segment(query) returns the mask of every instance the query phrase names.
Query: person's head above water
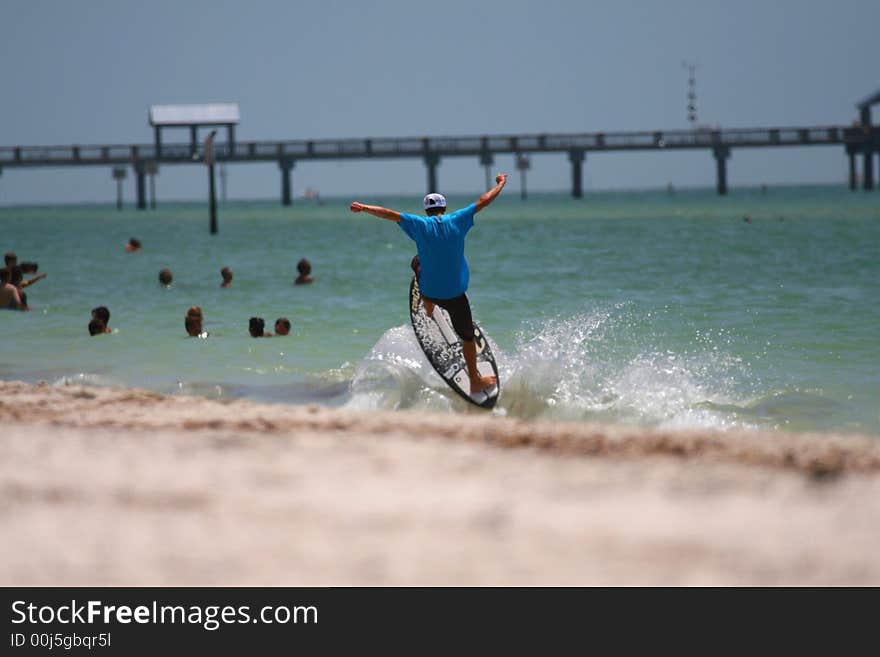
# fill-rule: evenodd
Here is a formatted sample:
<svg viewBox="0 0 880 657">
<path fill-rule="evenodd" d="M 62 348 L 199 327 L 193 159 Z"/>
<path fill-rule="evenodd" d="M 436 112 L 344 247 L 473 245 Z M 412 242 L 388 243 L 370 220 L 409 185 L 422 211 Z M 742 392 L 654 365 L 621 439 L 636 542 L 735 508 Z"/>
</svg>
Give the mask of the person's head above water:
<svg viewBox="0 0 880 657">
<path fill-rule="evenodd" d="M 7 252 L 4 256 L 5 267 L 10 268 L 14 267 L 17 263 L 17 255 L 13 252 Z"/>
<path fill-rule="evenodd" d="M 93 336 L 105 333 L 106 326 L 102 320 L 96 317 L 93 317 L 88 324 L 88 328 L 90 336 Z"/>
<path fill-rule="evenodd" d="M 249 332 L 252 337 L 262 337 L 265 335 L 264 331 L 265 323 L 263 318 L 257 317 L 251 317 L 249 321 Z"/>
<path fill-rule="evenodd" d="M 128 242 L 125 247 L 125 251 L 132 252 L 137 251 L 141 249 L 141 243 L 139 239 L 132 237 Z"/>
<path fill-rule="evenodd" d="M 105 325 L 109 325 L 110 313 L 108 308 L 104 306 L 100 306 L 95 308 L 91 310 L 92 317 L 101 320 Z"/>
<path fill-rule="evenodd" d="M 311 271 L 311 265 L 308 259 L 302 258 L 297 264 L 297 268 L 299 275 L 295 280 L 295 285 L 312 283 L 315 279 L 310 275 Z"/>
<path fill-rule="evenodd" d="M 202 317 L 199 315 L 187 315 L 185 318 L 185 329 L 189 336 L 198 337 L 202 332 Z"/>
<path fill-rule="evenodd" d="M 428 193 L 423 200 L 423 206 L 428 216 L 443 214 L 447 207 L 447 203 L 446 199 L 442 194 L 436 193 Z"/>
<path fill-rule="evenodd" d="M 233 271 L 228 267 L 223 267 L 220 271 L 222 279 L 221 287 L 230 287 L 233 277 Z"/>
<path fill-rule="evenodd" d="M 291 323 L 289 319 L 285 317 L 281 317 L 276 320 L 275 325 L 275 331 L 277 335 L 288 335 L 291 327 Z"/>
<path fill-rule="evenodd" d="M 160 284 L 167 286 L 172 283 L 173 277 L 171 270 L 167 268 L 161 269 L 158 276 Z"/>
</svg>

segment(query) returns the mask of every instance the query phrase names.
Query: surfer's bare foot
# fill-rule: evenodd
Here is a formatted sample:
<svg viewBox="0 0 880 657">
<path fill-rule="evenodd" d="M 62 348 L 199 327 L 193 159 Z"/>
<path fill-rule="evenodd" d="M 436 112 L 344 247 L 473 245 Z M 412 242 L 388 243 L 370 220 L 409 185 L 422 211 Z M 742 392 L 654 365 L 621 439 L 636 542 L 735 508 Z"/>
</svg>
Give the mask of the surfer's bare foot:
<svg viewBox="0 0 880 657">
<path fill-rule="evenodd" d="M 481 392 L 494 386 L 497 384 L 497 378 L 493 376 L 487 377 L 480 377 L 475 380 L 471 378 L 470 385 L 470 392 L 473 393 Z"/>
<path fill-rule="evenodd" d="M 430 318 L 432 319 L 435 306 L 433 302 L 423 299 L 423 302 L 426 314 Z"/>
</svg>

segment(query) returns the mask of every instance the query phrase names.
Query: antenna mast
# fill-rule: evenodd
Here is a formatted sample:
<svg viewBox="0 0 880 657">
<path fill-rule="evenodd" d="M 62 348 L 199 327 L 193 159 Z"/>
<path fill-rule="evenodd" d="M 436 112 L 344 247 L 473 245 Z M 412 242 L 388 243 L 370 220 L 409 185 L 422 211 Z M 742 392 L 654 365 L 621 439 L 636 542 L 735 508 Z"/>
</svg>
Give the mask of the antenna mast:
<svg viewBox="0 0 880 657">
<path fill-rule="evenodd" d="M 695 63 L 683 61 L 683 67 L 688 70 L 687 106 L 687 119 L 693 129 L 696 129 L 697 125 L 696 94 L 696 80 L 695 73 L 697 66 Z"/>
</svg>

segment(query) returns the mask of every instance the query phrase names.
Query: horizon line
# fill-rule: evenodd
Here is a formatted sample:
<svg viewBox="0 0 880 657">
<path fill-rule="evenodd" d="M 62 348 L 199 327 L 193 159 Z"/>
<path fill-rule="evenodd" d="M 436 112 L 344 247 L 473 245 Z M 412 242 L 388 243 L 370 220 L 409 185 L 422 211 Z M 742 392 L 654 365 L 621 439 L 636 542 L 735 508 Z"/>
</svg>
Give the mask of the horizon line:
<svg viewBox="0 0 880 657">
<path fill-rule="evenodd" d="M 825 181 L 821 182 L 787 183 L 751 183 L 731 187 L 729 191 L 734 193 L 738 190 L 771 189 L 814 187 L 839 187 L 844 191 L 850 191 L 844 182 Z M 116 206 L 116 199 L 109 200 L 57 201 L 25 201 L 18 203 L 0 203 L 0 208 L 21 208 L 79 206 L 87 205 L 98 206 Z M 670 185 L 643 187 L 598 188 L 584 191 L 584 197 L 579 199 L 570 198 L 574 202 L 586 202 L 590 194 L 631 193 L 635 194 L 661 192 L 669 192 Z M 218 200 L 218 204 L 243 203 L 270 203 L 284 207 L 278 201 L 277 197 L 235 197 L 224 201 Z M 372 198 L 381 197 L 405 198 L 410 196 L 421 199 L 421 195 L 408 192 L 372 192 L 368 195 L 359 193 L 359 196 Z M 168 198 L 157 201 L 157 205 L 168 204 L 189 204 L 196 205 L 207 204 L 207 200 L 188 198 Z M 684 185 L 680 186 L 672 184 L 671 189 L 675 192 L 715 191 L 714 185 Z M 545 190 L 528 191 L 528 196 L 553 195 L 563 195 L 570 197 L 570 190 L 565 189 Z M 315 200 L 301 196 L 292 196 L 294 203 L 290 207 L 305 203 L 315 206 Z M 443 191 L 448 196 L 480 195 L 482 191 Z M 330 200 L 345 200 L 351 197 L 338 194 L 330 194 L 319 198 Z M 137 209 L 135 199 L 124 204 L 122 210 Z M 517 194 L 515 200 L 528 203 L 528 199 L 521 199 Z M 141 210 L 147 212 L 152 208 Z M 512 200 L 509 195 L 506 200 Z"/>
</svg>

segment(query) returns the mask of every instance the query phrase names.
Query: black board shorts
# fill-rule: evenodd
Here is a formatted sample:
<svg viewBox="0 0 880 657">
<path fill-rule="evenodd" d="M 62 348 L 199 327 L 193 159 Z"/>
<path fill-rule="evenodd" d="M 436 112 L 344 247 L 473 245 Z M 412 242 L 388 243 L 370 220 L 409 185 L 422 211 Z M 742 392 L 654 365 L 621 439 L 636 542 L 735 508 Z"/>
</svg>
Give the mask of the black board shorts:
<svg viewBox="0 0 880 657">
<path fill-rule="evenodd" d="M 454 329 L 461 339 L 465 341 L 473 341 L 475 336 L 474 331 L 472 315 L 469 301 L 465 293 L 457 297 L 449 299 L 437 299 L 426 297 L 422 298 L 427 300 L 444 309 L 449 313 Z"/>
</svg>

